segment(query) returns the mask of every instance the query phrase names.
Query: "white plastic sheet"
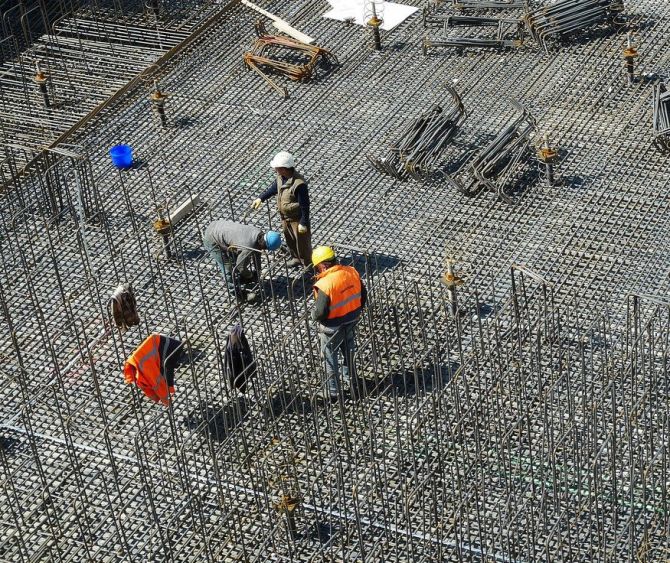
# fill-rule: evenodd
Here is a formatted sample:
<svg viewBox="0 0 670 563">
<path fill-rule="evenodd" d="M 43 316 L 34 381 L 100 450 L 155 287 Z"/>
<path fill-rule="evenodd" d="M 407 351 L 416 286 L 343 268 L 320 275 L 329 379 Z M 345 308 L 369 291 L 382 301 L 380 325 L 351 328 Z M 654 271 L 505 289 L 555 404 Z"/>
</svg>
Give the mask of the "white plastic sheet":
<svg viewBox="0 0 670 563">
<path fill-rule="evenodd" d="M 361 25 L 366 25 L 364 16 L 365 8 L 365 0 L 327 0 L 333 9 L 325 13 L 323 17 L 340 21 L 351 20 L 356 24 Z M 382 24 L 381 29 L 387 31 L 393 29 L 409 17 L 419 9 L 417 7 L 391 2 L 383 2 Z"/>
</svg>

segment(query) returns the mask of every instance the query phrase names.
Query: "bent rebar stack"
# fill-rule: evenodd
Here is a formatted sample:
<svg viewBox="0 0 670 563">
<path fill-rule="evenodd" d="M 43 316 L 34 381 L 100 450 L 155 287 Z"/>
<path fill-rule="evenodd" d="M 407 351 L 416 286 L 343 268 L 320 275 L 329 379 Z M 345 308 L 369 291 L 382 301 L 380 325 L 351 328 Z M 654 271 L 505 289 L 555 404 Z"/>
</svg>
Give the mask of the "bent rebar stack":
<svg viewBox="0 0 670 563">
<path fill-rule="evenodd" d="M 480 48 L 492 48 L 499 49 L 511 47 L 520 47 L 523 43 L 525 22 L 520 19 L 507 19 L 479 16 L 447 15 L 436 13 L 434 9 L 427 7 L 423 11 L 423 19 L 424 27 L 442 28 L 442 36 L 434 37 L 424 37 L 422 45 L 423 55 L 427 54 L 429 49 L 436 47 L 452 47 L 462 49 L 469 47 Z M 449 30 L 455 27 L 470 29 L 494 29 L 495 34 L 491 33 L 486 37 L 478 36 L 474 37 L 468 36 L 449 35 Z"/>
<path fill-rule="evenodd" d="M 268 35 L 263 25 L 256 25 L 259 36 L 254 43 L 252 50 L 243 55 L 244 65 L 253 70 L 284 98 L 288 97 L 287 89 L 276 84 L 264 71 L 268 71 L 285 76 L 294 81 L 308 81 L 312 79 L 319 68 L 328 70 L 337 65 L 337 59 L 333 53 L 321 47 L 305 44 L 289 37 Z"/>
<path fill-rule="evenodd" d="M 465 109 L 457 92 L 451 87 L 447 85 L 445 87 L 451 98 L 451 105 L 446 111 L 439 105 L 435 106 L 407 126 L 398 139 L 389 147 L 387 156 L 378 158 L 367 155 L 368 160 L 382 173 L 401 179 L 410 176 L 419 180 L 428 176 L 435 170 L 440 158 L 448 144 L 452 141 L 466 117 Z"/>
<path fill-rule="evenodd" d="M 623 0 L 559 0 L 554 3 L 528 12 L 525 18 L 531 35 L 548 53 L 549 39 L 559 39 L 563 37 L 605 22 L 610 22 L 624 11 Z"/>
<path fill-rule="evenodd" d="M 528 170 L 529 149 L 533 137 L 537 132 L 537 126 L 534 118 L 527 109 L 516 101 L 511 100 L 511 105 L 522 114 L 502 130 L 498 134 L 468 165 L 469 178 L 460 181 L 444 176 L 447 182 L 454 185 L 467 196 L 474 196 L 486 189 L 496 194 L 503 201 L 510 203 L 516 202 L 515 193 L 523 182 L 524 172 Z M 530 181 L 526 178 L 525 185 Z"/>
<path fill-rule="evenodd" d="M 653 101 L 653 126 L 655 137 L 655 142 L 660 150 L 670 151 L 670 93 L 664 83 L 659 83 L 654 86 Z"/>
</svg>

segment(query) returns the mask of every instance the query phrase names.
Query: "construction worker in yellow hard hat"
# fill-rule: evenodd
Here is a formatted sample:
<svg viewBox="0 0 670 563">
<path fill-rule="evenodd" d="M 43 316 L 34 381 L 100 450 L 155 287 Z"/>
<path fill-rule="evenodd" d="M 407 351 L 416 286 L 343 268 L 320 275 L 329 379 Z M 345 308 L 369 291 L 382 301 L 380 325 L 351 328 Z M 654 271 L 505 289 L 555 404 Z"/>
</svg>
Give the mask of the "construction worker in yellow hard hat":
<svg viewBox="0 0 670 563">
<path fill-rule="evenodd" d="M 367 290 L 355 268 L 339 264 L 334 251 L 331 247 L 319 246 L 312 252 L 312 263 L 316 272 L 314 287 L 315 306 L 311 318 L 319 323 L 319 339 L 327 377 L 327 396 L 333 400 L 337 400 L 339 387 L 339 354 L 341 351 L 344 361 L 342 380 L 347 386 L 355 376 L 354 356 L 356 351 L 355 328 L 367 300 Z"/>
<path fill-rule="evenodd" d="M 312 247 L 311 242 L 310 215 L 310 204 L 308 186 L 304 177 L 296 171 L 294 157 L 286 151 L 281 151 L 275 155 L 270 164 L 276 174 L 275 181 L 251 204 L 254 209 L 259 209 L 263 202 L 277 195 L 278 210 L 282 221 L 284 238 L 292 257 L 288 263 L 289 267 L 308 267 L 311 262 Z"/>
</svg>

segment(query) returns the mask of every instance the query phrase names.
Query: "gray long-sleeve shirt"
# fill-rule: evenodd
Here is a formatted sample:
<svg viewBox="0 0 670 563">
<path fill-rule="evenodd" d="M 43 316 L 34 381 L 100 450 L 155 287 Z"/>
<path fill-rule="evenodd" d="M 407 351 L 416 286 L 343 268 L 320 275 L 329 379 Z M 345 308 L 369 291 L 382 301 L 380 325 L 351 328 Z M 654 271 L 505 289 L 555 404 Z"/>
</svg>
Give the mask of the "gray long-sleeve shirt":
<svg viewBox="0 0 670 563">
<path fill-rule="evenodd" d="M 236 266 L 239 271 L 247 270 L 249 260 L 253 257 L 259 260 L 259 254 L 249 249 L 254 249 L 259 250 L 258 243 L 258 239 L 262 231 L 253 225 L 248 225 L 232 221 L 222 219 L 213 222 L 206 228 L 203 239 L 227 252 L 229 251 L 237 255 Z"/>
</svg>

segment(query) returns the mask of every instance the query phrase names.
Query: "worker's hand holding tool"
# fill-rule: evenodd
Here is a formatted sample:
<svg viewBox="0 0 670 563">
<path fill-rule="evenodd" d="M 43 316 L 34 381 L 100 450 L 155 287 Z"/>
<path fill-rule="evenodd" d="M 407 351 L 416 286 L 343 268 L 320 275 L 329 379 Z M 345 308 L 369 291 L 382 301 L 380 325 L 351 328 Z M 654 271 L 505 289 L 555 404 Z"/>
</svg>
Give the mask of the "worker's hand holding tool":
<svg viewBox="0 0 670 563">
<path fill-rule="evenodd" d="M 251 207 L 256 210 L 260 208 L 262 204 L 262 202 L 260 198 L 256 198 L 252 203 Z"/>
<path fill-rule="evenodd" d="M 308 228 L 305 226 L 301 224 L 299 224 L 298 227 L 298 233 L 301 234 L 305 234 L 308 232 Z"/>
</svg>

